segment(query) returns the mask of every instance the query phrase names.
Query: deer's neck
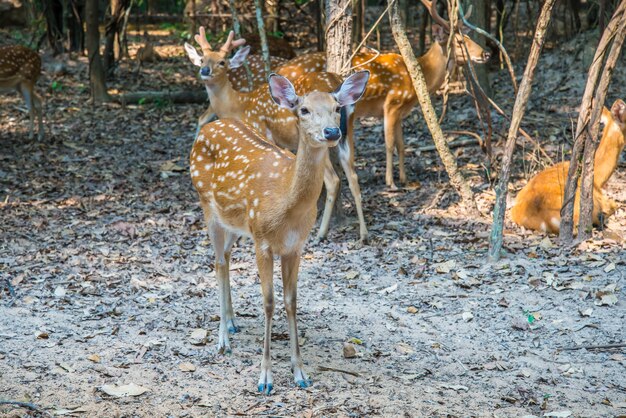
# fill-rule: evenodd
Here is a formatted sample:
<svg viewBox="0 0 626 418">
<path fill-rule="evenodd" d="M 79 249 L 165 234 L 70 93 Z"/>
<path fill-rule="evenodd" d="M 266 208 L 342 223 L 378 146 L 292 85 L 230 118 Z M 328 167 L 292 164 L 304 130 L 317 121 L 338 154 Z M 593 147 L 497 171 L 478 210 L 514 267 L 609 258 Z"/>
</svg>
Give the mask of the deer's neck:
<svg viewBox="0 0 626 418">
<path fill-rule="evenodd" d="M 288 181 L 285 189 L 287 194 L 285 201 L 287 211 L 296 210 L 308 210 L 312 205 L 314 206 L 321 192 L 323 181 L 324 159 L 328 151 L 326 147 L 312 147 L 307 141 L 302 138 L 303 133 L 300 133 L 300 137 L 296 159 L 287 176 Z"/>
<path fill-rule="evenodd" d="M 605 185 L 617 167 L 620 154 L 624 148 L 625 144 L 624 132 L 622 132 L 618 124 L 611 120 L 606 120 L 607 124 L 600 142 L 596 151 L 594 162 L 594 185 L 601 188 Z M 605 109 L 603 113 L 609 112 Z"/>
<path fill-rule="evenodd" d="M 217 80 L 210 82 L 205 82 L 205 87 L 208 94 L 209 100 L 216 114 L 220 118 L 232 118 L 241 119 L 241 93 L 233 89 L 231 83 L 227 78 L 223 80 Z"/>
<path fill-rule="evenodd" d="M 428 92 L 432 94 L 434 92 L 439 89 L 445 80 L 445 77 L 447 65 L 447 50 L 438 42 L 434 42 L 425 54 L 418 58 L 418 61 L 422 69 L 427 84 Z"/>
</svg>

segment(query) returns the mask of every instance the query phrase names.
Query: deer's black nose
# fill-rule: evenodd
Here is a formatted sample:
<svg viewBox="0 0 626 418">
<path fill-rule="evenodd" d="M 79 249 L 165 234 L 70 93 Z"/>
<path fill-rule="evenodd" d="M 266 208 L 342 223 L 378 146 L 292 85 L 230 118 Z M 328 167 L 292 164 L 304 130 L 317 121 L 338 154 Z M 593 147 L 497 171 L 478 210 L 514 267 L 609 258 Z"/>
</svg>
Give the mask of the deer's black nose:
<svg viewBox="0 0 626 418">
<path fill-rule="evenodd" d="M 208 76 L 210 75 L 210 71 L 209 67 L 205 66 L 201 68 L 200 73 L 203 76 Z"/>
<path fill-rule="evenodd" d="M 483 55 L 483 61 L 485 62 L 489 61 L 489 60 L 491 56 L 491 54 L 492 53 L 484 51 L 482 55 Z"/>
<path fill-rule="evenodd" d="M 335 141 L 340 139 L 341 137 L 341 132 L 339 128 L 324 128 L 323 132 L 324 136 L 325 139 L 329 141 Z"/>
</svg>

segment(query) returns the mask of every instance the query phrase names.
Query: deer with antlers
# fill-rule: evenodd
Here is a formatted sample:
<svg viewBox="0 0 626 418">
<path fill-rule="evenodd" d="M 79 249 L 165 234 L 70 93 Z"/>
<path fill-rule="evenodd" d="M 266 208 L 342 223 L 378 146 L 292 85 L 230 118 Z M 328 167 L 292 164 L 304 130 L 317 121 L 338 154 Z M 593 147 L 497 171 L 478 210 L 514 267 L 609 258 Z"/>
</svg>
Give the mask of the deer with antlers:
<svg viewBox="0 0 626 418">
<path fill-rule="evenodd" d="M 260 86 L 267 84 L 267 77 L 262 56 L 254 54 L 247 56 L 246 62 L 250 71 L 251 78 L 249 80 L 247 71 L 243 65 L 233 67 L 228 69 L 227 74 L 229 80 L 233 88 L 238 91 L 247 92 L 251 91 Z M 193 37 L 201 48 L 204 55 L 213 51 L 207 40 L 204 27 L 199 27 L 199 33 Z M 206 110 L 198 119 L 196 134 L 197 135 L 201 127 L 217 117 L 216 113 L 210 104 Z M 240 40 L 234 41 L 234 35 L 229 35 L 227 41 L 220 49 L 220 51 L 226 51 L 225 55 L 229 54 L 231 50 L 241 45 Z M 270 67 L 274 69 L 287 62 L 285 58 L 270 56 Z"/>
<path fill-rule="evenodd" d="M 28 108 L 30 117 L 29 134 L 31 140 L 34 136 L 34 120 L 37 116 L 38 124 L 38 139 L 42 140 L 44 136 L 44 132 L 42 116 L 43 112 L 41 99 L 35 90 L 35 85 L 41 74 L 41 59 L 38 53 L 26 47 L 19 45 L 0 46 L 0 91 L 8 91 L 17 90 L 22 96 Z"/>
<path fill-rule="evenodd" d="M 412 110 L 418 102 L 411 78 L 401 55 L 394 53 L 361 52 L 355 55 L 351 63 L 354 68 L 371 71 L 371 78 L 363 97 L 356 106 L 355 117 L 383 117 L 386 152 L 386 185 L 395 188 L 393 173 L 393 159 L 394 149 L 398 154 L 399 178 L 401 183 L 406 183 L 406 175 L 404 159 L 404 144 L 402 128 L 402 121 Z M 423 71 L 430 95 L 435 92 L 444 84 L 447 71 L 471 61 L 477 63 L 486 63 L 491 55 L 466 35 L 468 31 L 459 20 L 458 26 L 452 30 L 449 23 L 438 14 L 435 1 L 422 0 L 435 22 L 432 27 L 434 41 L 427 52 L 417 59 Z M 326 56 L 323 52 L 299 56 L 278 68 L 277 73 L 293 80 L 308 72 L 321 71 L 325 68 Z M 447 51 L 449 36 L 454 36 L 451 46 L 451 51 Z"/>
<path fill-rule="evenodd" d="M 279 106 L 290 113 L 295 122 L 295 132 L 298 147 L 296 155 L 267 141 L 259 131 L 236 119 L 223 119 L 204 125 L 196 139 L 191 152 L 190 167 L 193 184 L 198 193 L 216 258 L 215 269 L 219 287 L 220 321 L 218 348 L 220 352 L 230 351 L 229 332 L 236 332 L 230 289 L 229 264 L 232 246 L 239 236 L 246 235 L 253 239 L 265 310 L 265 332 L 260 377 L 258 383 L 258 390 L 269 395 L 273 387 L 270 352 L 272 321 L 274 310 L 273 271 L 273 255 L 280 255 L 284 293 L 284 299 L 290 338 L 292 369 L 296 386 L 307 387 L 312 383 L 304 371 L 299 349 L 296 315 L 297 279 L 302 249 L 316 219 L 316 205 L 324 180 L 324 169 L 329 147 L 337 145 L 341 138 L 339 108 L 353 105 L 362 95 L 370 73 L 364 71 L 351 75 L 332 93 L 315 91 L 300 97 L 286 78 L 274 74 L 269 77 L 269 93 L 272 100 Z M 211 66 L 207 75 L 215 71 Z"/>
<path fill-rule="evenodd" d="M 219 118 L 231 118 L 243 121 L 258 131 L 267 139 L 282 147 L 294 150 L 298 147 L 298 130 L 297 119 L 287 110 L 275 104 L 266 85 L 259 87 L 251 92 L 241 92 L 234 89 L 227 76 L 228 69 L 241 67 L 249 51 L 248 47 L 240 48 L 230 60 L 226 58 L 230 51 L 246 43 L 244 39 L 234 40 L 234 33 L 231 32 L 225 44 L 217 51 L 212 50 L 204 35 L 204 29 L 202 28 L 196 39 L 203 52 L 202 57 L 193 46 L 185 43 L 185 48 L 191 61 L 200 68 L 200 76 L 208 93 L 212 109 Z M 346 173 L 351 191 L 355 199 L 360 227 L 360 238 L 362 242 L 367 239 L 367 230 L 362 209 L 360 189 L 353 163 L 351 148 L 342 144 L 340 151 L 343 169 Z M 338 194 L 339 178 L 327 156 L 324 163 L 324 180 L 327 191 L 327 199 L 317 238 L 321 239 L 325 237 L 329 229 L 331 215 L 333 206 Z M 313 73 L 307 75 L 296 83 L 311 91 L 315 90 L 329 92 L 341 84 L 341 77 L 327 73 Z M 352 105 L 342 110 L 338 108 L 338 112 L 344 112 L 347 128 L 351 137 Z"/>
</svg>

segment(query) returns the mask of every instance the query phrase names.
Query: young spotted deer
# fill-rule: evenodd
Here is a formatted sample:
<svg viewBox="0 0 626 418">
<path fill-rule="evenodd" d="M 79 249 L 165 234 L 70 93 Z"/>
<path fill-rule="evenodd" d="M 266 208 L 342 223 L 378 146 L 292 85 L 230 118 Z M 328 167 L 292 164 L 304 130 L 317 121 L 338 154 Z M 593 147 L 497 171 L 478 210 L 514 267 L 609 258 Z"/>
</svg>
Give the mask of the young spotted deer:
<svg viewBox="0 0 626 418">
<path fill-rule="evenodd" d="M 383 118 L 386 153 L 386 184 L 395 189 L 393 174 L 393 160 L 394 148 L 398 154 L 399 179 L 402 184 L 406 182 L 402 120 L 408 115 L 418 102 L 411 78 L 401 55 L 394 53 L 384 53 L 377 56 L 375 52 L 360 52 L 354 58 L 351 65 L 360 70 L 369 70 L 372 76 L 362 99 L 356 106 L 355 117 L 374 117 Z M 437 13 L 435 1 L 422 0 L 436 23 L 432 27 L 434 41 L 427 52 L 418 59 L 426 80 L 429 93 L 434 93 L 443 85 L 447 71 L 451 71 L 456 66 L 463 66 L 470 60 L 476 63 L 486 63 L 491 55 L 466 35 L 460 35 L 457 29 L 451 30 L 449 23 Z M 326 57 L 324 53 L 313 53 L 295 58 L 278 68 L 277 73 L 293 80 L 308 72 L 322 71 L 325 67 Z M 448 40 L 453 32 L 452 49 L 448 55 Z M 468 33 L 464 26 L 459 26 L 464 33 Z"/>
<path fill-rule="evenodd" d="M 200 35 L 195 38 L 202 48 L 203 56 L 199 55 L 193 46 L 185 43 L 185 48 L 192 63 L 200 67 L 200 76 L 208 93 L 212 109 L 219 118 L 231 118 L 243 121 L 258 131 L 268 140 L 282 147 L 294 150 L 299 146 L 297 118 L 289 111 L 275 104 L 266 85 L 261 86 L 250 92 L 241 92 L 234 89 L 226 75 L 231 68 L 238 68 L 244 61 L 249 51 L 248 47 L 240 48 L 229 61 L 225 58 L 234 47 L 244 44 L 245 40 L 233 40 L 233 32 L 219 51 L 212 51 L 201 30 Z M 339 178 L 327 156 L 324 165 L 325 169 L 324 176 L 327 193 L 327 199 L 317 239 L 323 239 L 328 232 L 332 210 L 339 188 Z M 348 179 L 351 191 L 355 199 L 360 226 L 360 240 L 367 240 L 367 230 L 362 210 L 358 180 L 353 163 L 348 163 L 353 152 L 347 152 L 352 148 L 341 145 L 342 166 Z M 329 92 L 333 91 L 342 82 L 339 76 L 327 73 L 312 73 L 306 75 L 296 83 L 303 93 L 315 90 Z M 342 111 L 348 116 L 346 120 L 353 121 L 351 115 L 353 106 L 349 106 Z M 347 128 L 351 132 L 351 125 Z"/>
<path fill-rule="evenodd" d="M 29 111 L 30 120 L 29 131 L 29 138 L 32 139 L 34 135 L 34 120 L 36 115 L 38 122 L 38 139 L 42 140 L 44 136 L 44 131 L 42 117 L 43 112 L 41 99 L 35 90 L 35 85 L 41 74 L 41 59 L 36 52 L 26 47 L 19 45 L 11 45 L 7 46 L 0 46 L 0 92 L 5 91 L 17 90 L 21 94 L 25 101 Z"/>
<path fill-rule="evenodd" d="M 253 239 L 264 304 L 265 316 L 265 329 L 263 355 L 258 390 L 269 394 L 273 388 L 270 351 L 272 319 L 274 310 L 273 273 L 273 255 L 281 256 L 285 308 L 287 314 L 291 351 L 291 361 L 295 383 L 301 387 L 308 387 L 311 382 L 304 371 L 299 349 L 296 316 L 297 278 L 302 249 L 316 219 L 316 203 L 321 191 L 328 148 L 336 145 L 341 138 L 340 117 L 337 108 L 353 105 L 362 95 L 369 76 L 368 72 L 360 72 L 348 77 L 333 94 L 315 91 L 303 96 L 297 95 L 292 84 L 286 78 L 273 74 L 268 81 L 271 98 L 280 106 L 290 112 L 296 120 L 298 147 L 296 155 L 269 142 L 257 131 L 239 120 L 223 119 L 204 125 L 196 139 L 191 152 L 190 167 L 193 184 L 198 193 L 216 258 L 215 266 L 219 289 L 220 319 L 218 348 L 220 352 L 230 351 L 229 332 L 236 332 L 230 291 L 229 264 L 232 246 L 239 236 L 246 235 Z"/>
<path fill-rule="evenodd" d="M 560 229 L 561 209 L 563 205 L 564 191 L 570 163 L 564 162 L 553 165 L 535 175 L 519 193 L 511 210 L 511 218 L 515 223 L 528 229 L 544 232 L 559 233 Z M 597 149 L 594 161 L 593 205 L 592 220 L 594 225 L 602 226 L 605 219 L 616 211 L 617 203 L 604 195 L 602 189 L 617 168 L 619 157 L 625 145 L 626 125 L 626 104 L 621 100 L 616 100 L 610 110 L 605 107 L 602 112 L 601 121 L 604 125 L 603 134 Z M 580 206 L 579 201 L 579 190 L 576 191 L 574 210 L 574 225 L 578 224 Z"/>
<path fill-rule="evenodd" d="M 262 85 L 266 85 L 267 81 L 267 75 L 265 71 L 263 59 L 261 55 L 248 55 L 245 61 L 248 65 L 251 75 L 251 80 L 248 79 L 247 71 L 243 65 L 243 60 L 237 67 L 230 67 L 227 72 L 228 79 L 235 90 L 245 92 L 249 92 Z M 199 32 L 194 38 L 198 44 L 202 46 L 203 56 L 211 53 L 212 49 L 206 38 L 206 33 L 204 27 L 200 27 Z M 233 49 L 245 43 L 245 39 L 234 40 L 234 33 L 231 32 L 225 44 L 220 48 L 220 52 L 225 52 L 225 56 Z M 196 136 L 202 126 L 215 118 L 216 114 L 211 105 L 209 105 L 206 111 L 199 117 L 196 134 Z M 270 59 L 271 68 L 274 69 L 288 61 L 284 58 L 272 56 Z"/>
</svg>

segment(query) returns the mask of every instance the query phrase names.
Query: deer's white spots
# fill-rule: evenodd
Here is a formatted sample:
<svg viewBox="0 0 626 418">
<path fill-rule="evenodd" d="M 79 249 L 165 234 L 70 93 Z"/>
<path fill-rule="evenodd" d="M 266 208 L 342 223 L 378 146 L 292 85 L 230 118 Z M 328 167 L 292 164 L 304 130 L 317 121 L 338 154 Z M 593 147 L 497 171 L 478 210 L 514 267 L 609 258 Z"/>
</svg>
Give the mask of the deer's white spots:
<svg viewBox="0 0 626 418">
<path fill-rule="evenodd" d="M 196 158 L 196 161 L 201 162 L 203 159 L 202 155 L 198 155 Z"/>
<path fill-rule="evenodd" d="M 280 164 L 279 163 L 278 161 L 274 161 L 272 165 L 275 167 L 276 167 Z"/>
<path fill-rule="evenodd" d="M 540 226 L 540 230 L 543 232 L 546 232 L 547 231 L 547 227 L 545 222 L 542 222 Z"/>
<path fill-rule="evenodd" d="M 254 207 L 258 206 L 259 200 L 260 199 L 256 198 L 253 200 L 253 206 L 256 206 Z"/>
<path fill-rule="evenodd" d="M 203 182 L 201 181 L 197 181 L 196 185 L 198 186 L 196 187 L 202 188 L 203 186 Z"/>
<path fill-rule="evenodd" d="M 255 213 L 253 209 L 250 209 L 249 213 L 249 217 L 252 219 L 253 217 L 254 219 Z"/>
<path fill-rule="evenodd" d="M 195 177 L 199 176 L 199 172 L 198 170 L 194 170 L 192 173 L 192 176 Z"/>
</svg>

